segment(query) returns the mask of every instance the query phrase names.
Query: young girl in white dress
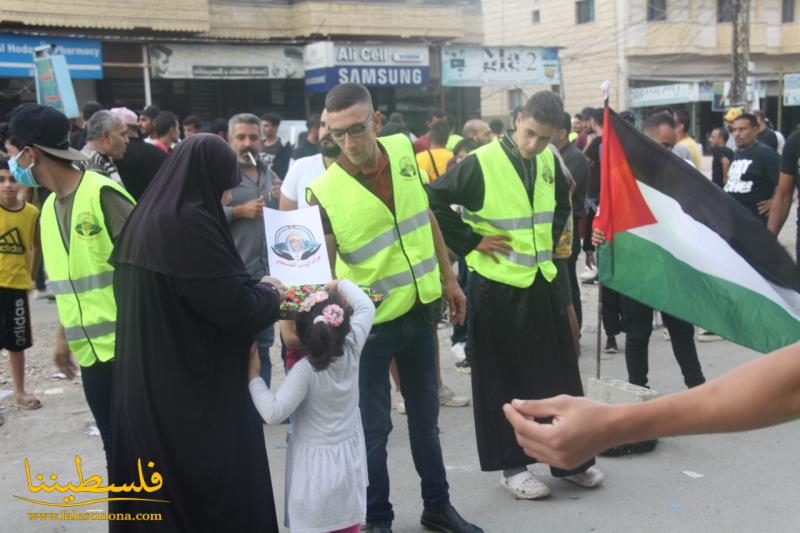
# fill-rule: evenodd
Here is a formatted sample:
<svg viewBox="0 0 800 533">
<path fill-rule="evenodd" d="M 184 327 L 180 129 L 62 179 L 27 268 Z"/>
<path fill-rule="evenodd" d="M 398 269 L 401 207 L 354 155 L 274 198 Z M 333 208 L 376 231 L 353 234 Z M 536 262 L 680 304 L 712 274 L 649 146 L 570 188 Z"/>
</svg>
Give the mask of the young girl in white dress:
<svg viewBox="0 0 800 533">
<path fill-rule="evenodd" d="M 358 532 L 366 513 L 367 472 L 365 447 L 359 407 L 359 357 L 373 322 L 375 311 L 373 302 L 354 283 L 344 280 L 330 283 L 326 291 L 313 294 L 302 303 L 296 319 L 297 333 L 307 356 L 294 365 L 277 393 L 273 393 L 259 376 L 259 358 L 251 355 L 249 390 L 256 408 L 267 424 L 279 424 L 291 414 L 293 428 L 288 447 L 285 482 L 285 524 L 294 533 Z"/>
</svg>

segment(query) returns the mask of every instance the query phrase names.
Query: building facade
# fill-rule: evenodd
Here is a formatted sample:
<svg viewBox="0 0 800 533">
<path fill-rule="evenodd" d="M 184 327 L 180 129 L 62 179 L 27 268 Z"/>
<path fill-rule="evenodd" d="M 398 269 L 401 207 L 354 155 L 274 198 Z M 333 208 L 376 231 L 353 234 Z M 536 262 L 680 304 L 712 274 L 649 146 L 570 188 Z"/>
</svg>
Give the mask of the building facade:
<svg viewBox="0 0 800 533">
<path fill-rule="evenodd" d="M 151 102 L 184 116 L 192 112 L 207 120 L 243 111 L 275 111 L 288 118 L 300 119 L 319 109 L 319 97 L 305 91 L 303 57 L 306 45 L 319 42 L 387 47 L 425 47 L 428 76 L 414 87 L 392 83 L 396 78 L 376 79 L 372 89 L 379 109 L 386 112 L 400 110 L 418 123 L 430 107 L 445 107 L 459 117 L 473 112 L 479 101 L 479 90 L 441 88 L 438 47 L 454 43 L 482 43 L 483 29 L 480 0 L 350 0 L 346 1 L 286 0 L 174 0 L 166 3 L 143 0 L 110 0 L 99 3 L 86 0 L 4 0 L 0 5 L 0 116 L 20 102 L 35 99 L 32 74 L 4 67 L 12 64 L 19 67 L 31 54 L 3 58 L 3 42 L 12 43 L 6 48 L 23 51 L 18 45 L 21 39 L 34 39 L 49 43 L 68 38 L 62 49 L 99 48 L 101 69 L 88 74 L 72 64 L 81 60 L 67 55 L 78 101 L 98 100 L 107 106 L 126 106 L 136 110 Z"/>
<path fill-rule="evenodd" d="M 695 137 L 704 138 L 710 127 L 721 124 L 721 115 L 712 104 L 714 82 L 730 82 L 732 76 L 731 55 L 732 26 L 729 0 L 483 0 L 485 41 L 487 45 L 519 45 L 559 47 L 563 94 L 568 112 L 575 113 L 587 106 L 602 106 L 601 82 L 610 81 L 609 104 L 618 110 L 631 109 L 643 116 L 650 108 L 661 105 L 685 105 L 693 116 Z M 750 71 L 753 99 L 747 105 L 763 109 L 784 132 L 793 129 L 800 120 L 800 107 L 783 107 L 783 75 L 800 72 L 800 0 L 752 0 L 750 18 Z M 541 87 L 505 87 L 481 90 L 484 115 L 505 116 L 515 104 Z"/>
</svg>

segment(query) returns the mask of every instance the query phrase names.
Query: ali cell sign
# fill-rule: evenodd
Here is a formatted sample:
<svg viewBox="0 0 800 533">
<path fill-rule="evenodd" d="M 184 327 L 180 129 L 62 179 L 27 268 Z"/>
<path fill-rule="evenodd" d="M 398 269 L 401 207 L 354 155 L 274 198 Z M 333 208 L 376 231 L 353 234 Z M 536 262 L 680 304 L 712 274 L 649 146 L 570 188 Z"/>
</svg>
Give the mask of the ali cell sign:
<svg viewBox="0 0 800 533">
<path fill-rule="evenodd" d="M 410 87 L 427 85 L 429 78 L 429 50 L 424 46 L 340 44 L 330 42 L 311 43 L 305 47 L 304 54 L 305 81 L 306 93 L 326 92 L 339 83 L 354 82 L 370 87 Z"/>
<path fill-rule="evenodd" d="M 478 87 L 492 85 L 506 86 L 511 85 L 560 85 L 560 69 L 557 48 L 511 47 L 444 47 L 441 52 L 442 74 L 442 82 L 443 86 Z"/>
<path fill-rule="evenodd" d="M 64 56 L 70 78 L 75 79 L 103 79 L 103 58 L 100 40 L 68 38 L 56 38 L 45 36 L 23 36 L 7 34 L 0 34 L 0 77 L 25 78 L 31 78 L 35 76 L 34 65 L 34 49 L 43 46 L 50 46 L 52 56 Z"/>
</svg>

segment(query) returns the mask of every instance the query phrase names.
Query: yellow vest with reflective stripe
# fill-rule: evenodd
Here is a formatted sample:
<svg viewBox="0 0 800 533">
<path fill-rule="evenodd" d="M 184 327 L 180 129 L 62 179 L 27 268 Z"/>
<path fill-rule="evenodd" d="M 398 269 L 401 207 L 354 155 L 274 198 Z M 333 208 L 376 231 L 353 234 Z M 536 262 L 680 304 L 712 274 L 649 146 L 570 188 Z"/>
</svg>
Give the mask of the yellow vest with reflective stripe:
<svg viewBox="0 0 800 533">
<path fill-rule="evenodd" d="M 531 286 L 539 270 L 548 282 L 555 278 L 557 270 L 553 262 L 553 248 L 552 225 L 556 203 L 555 198 L 555 155 L 548 147 L 536 157 L 536 173 L 532 206 L 527 192 L 516 170 L 503 149 L 499 140 L 495 140 L 473 152 L 477 158 L 483 174 L 485 186 L 485 195 L 483 207 L 475 212 L 464 210 L 461 217 L 480 235 L 502 235 L 510 238 L 509 244 L 513 251 L 510 255 L 496 254 L 499 264 L 488 256 L 477 251 L 470 252 L 466 257 L 467 265 L 486 278 L 520 288 Z"/>
<path fill-rule="evenodd" d="M 123 188 L 108 178 L 92 171 L 86 171 L 76 191 L 72 209 L 69 231 L 69 251 L 63 241 L 55 209 L 55 195 L 51 194 L 43 205 L 41 217 L 41 235 L 43 255 L 50 282 L 50 288 L 55 295 L 60 323 L 64 328 L 70 350 L 74 353 L 79 364 L 84 367 L 92 366 L 97 359 L 104 362 L 114 358 L 115 341 L 116 307 L 113 290 L 113 267 L 108 261 L 113 249 L 113 244 L 106 225 L 100 198 L 101 188 L 109 187 L 121 193 L 133 203 L 135 202 Z"/>
<path fill-rule="evenodd" d="M 441 297 L 441 282 L 429 216 L 428 199 L 417 166 L 412 144 L 405 135 L 399 134 L 378 139 L 388 155 L 391 171 L 395 210 L 394 215 L 383 202 L 337 164 L 332 164 L 322 176 L 307 187 L 327 213 L 336 239 L 339 258 L 346 266 L 348 278 L 358 285 L 369 287 L 385 296 L 376 313 L 375 324 L 383 323 L 399 317 L 408 312 L 418 299 L 423 303 L 429 303 Z"/>
</svg>

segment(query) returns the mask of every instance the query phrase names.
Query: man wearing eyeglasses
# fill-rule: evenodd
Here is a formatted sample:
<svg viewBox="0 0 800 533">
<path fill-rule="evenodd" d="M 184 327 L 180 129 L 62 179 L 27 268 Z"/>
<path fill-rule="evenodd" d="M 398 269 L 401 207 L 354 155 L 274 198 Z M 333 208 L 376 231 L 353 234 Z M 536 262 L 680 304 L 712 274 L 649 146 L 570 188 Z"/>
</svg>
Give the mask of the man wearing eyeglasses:
<svg viewBox="0 0 800 533">
<path fill-rule="evenodd" d="M 321 177 L 310 184 L 307 192 L 309 203 L 320 205 L 332 267 L 338 252 L 340 270 L 337 274 L 386 295 L 377 310 L 374 323 L 360 360 L 360 403 L 368 466 L 367 511 L 367 532 L 390 533 L 394 514 L 389 498 L 389 481 L 386 446 L 391 429 L 389 364 L 393 356 L 397 364 L 408 417 L 409 435 L 413 460 L 420 478 L 424 508 L 420 522 L 431 530 L 464 533 L 475 533 L 483 531 L 464 520 L 451 505 L 439 438 L 438 419 L 439 405 L 432 318 L 439 315 L 442 292 L 450 307 L 452 321 L 462 323 L 467 304 L 450 264 L 439 227 L 429 208 L 424 186 L 428 179 L 418 169 L 412 144 L 404 134 L 376 138 L 381 115 L 374 111 L 369 91 L 362 84 L 340 84 L 328 93 L 325 104 L 330 135 L 343 151 L 336 163 L 332 164 Z"/>
</svg>

